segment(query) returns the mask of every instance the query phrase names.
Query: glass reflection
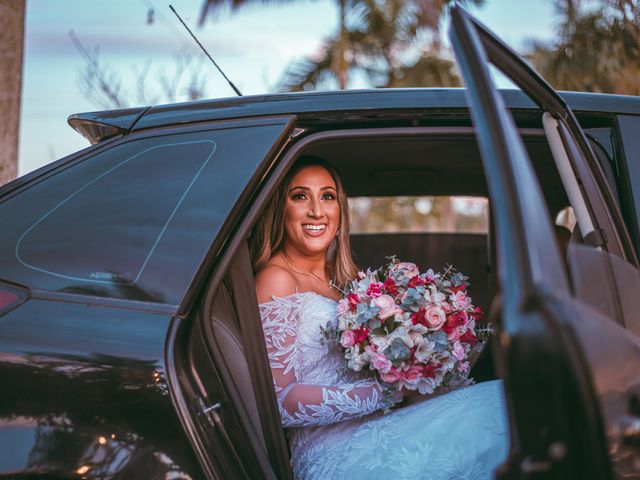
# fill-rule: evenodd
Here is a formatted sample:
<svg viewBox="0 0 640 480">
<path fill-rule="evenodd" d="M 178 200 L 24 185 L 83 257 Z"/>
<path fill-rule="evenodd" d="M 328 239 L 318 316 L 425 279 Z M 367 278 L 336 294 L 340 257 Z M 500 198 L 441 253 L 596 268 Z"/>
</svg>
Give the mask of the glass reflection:
<svg viewBox="0 0 640 480">
<path fill-rule="evenodd" d="M 0 353 L 0 366 L 4 379 L 12 388 L 4 390 L 0 404 L 0 443 L 22 439 L 15 448 L 21 456 L 9 463 L 0 458 L 1 469 L 37 474 L 44 472 L 54 475 L 88 478 L 111 478 L 122 475 L 143 478 L 147 476 L 188 479 L 198 467 L 174 411 L 169 397 L 163 368 L 154 362 L 98 355 L 87 358 L 68 355 L 41 353 L 26 355 Z"/>
</svg>

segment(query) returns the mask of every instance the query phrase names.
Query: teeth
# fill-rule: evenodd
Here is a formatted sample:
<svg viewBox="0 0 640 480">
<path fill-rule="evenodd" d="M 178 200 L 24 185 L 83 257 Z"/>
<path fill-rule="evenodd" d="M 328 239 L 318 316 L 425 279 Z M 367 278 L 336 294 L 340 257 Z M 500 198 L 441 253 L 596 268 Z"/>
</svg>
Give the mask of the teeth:
<svg viewBox="0 0 640 480">
<path fill-rule="evenodd" d="M 318 231 L 323 230 L 326 228 L 326 225 L 303 225 L 304 228 L 308 230 Z"/>
</svg>

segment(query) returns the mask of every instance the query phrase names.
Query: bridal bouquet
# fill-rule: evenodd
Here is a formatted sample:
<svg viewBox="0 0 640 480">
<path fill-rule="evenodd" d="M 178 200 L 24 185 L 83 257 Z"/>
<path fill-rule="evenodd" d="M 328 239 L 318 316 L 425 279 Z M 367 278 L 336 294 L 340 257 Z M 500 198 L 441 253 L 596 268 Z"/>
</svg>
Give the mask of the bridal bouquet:
<svg viewBox="0 0 640 480">
<path fill-rule="evenodd" d="M 476 333 L 476 322 L 482 315 L 481 310 L 473 305 L 467 290 L 467 277 L 450 267 L 442 273 L 435 273 L 430 269 L 421 274 L 414 263 L 399 262 L 392 256 L 390 263 L 376 270 L 361 271 L 338 303 L 338 326 L 337 337 L 344 350 L 348 369 L 355 371 L 373 370 L 381 381 L 394 389 L 418 390 L 422 394 L 430 394 L 440 387 L 465 385 L 472 382 L 467 377 L 470 367 L 470 356 L 481 348 Z"/>
</svg>

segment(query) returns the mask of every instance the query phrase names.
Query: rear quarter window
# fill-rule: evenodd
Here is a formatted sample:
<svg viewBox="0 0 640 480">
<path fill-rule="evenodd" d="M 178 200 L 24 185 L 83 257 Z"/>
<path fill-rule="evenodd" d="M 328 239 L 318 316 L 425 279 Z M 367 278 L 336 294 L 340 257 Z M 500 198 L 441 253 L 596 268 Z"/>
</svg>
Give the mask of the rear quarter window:
<svg viewBox="0 0 640 480">
<path fill-rule="evenodd" d="M 3 226 L 0 236 L 0 278 L 38 289 L 178 305 L 183 297 L 227 216 L 260 163 L 283 131 L 285 122 L 276 119 L 271 122 L 130 140 L 88 157 L 42 181 L 26 187 L 0 204 L 0 216 Z"/>
</svg>

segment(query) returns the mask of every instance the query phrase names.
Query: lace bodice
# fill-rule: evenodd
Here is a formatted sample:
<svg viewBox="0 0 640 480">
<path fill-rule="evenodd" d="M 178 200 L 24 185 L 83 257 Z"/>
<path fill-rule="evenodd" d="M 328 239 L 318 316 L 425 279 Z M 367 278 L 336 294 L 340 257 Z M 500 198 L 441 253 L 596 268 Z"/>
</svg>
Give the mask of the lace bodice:
<svg viewBox="0 0 640 480">
<path fill-rule="evenodd" d="M 281 297 L 273 296 L 273 300 L 259 305 L 263 328 L 283 425 L 287 427 L 298 426 L 326 425 L 368 414 L 389 405 L 390 400 L 376 380 L 355 378 L 339 371 L 343 363 L 341 353 L 338 348 L 331 348 L 322 341 L 321 327 L 336 326 L 336 301 L 313 292 L 304 292 Z"/>
</svg>

